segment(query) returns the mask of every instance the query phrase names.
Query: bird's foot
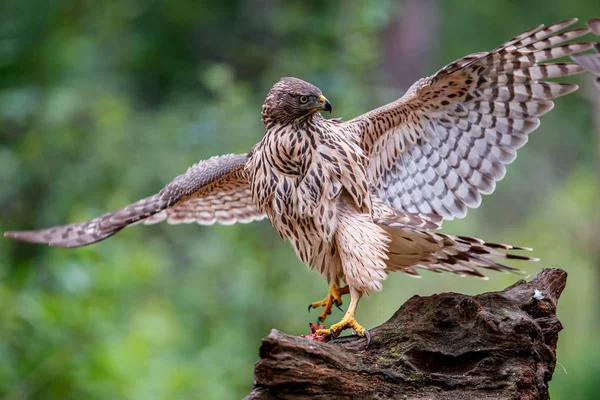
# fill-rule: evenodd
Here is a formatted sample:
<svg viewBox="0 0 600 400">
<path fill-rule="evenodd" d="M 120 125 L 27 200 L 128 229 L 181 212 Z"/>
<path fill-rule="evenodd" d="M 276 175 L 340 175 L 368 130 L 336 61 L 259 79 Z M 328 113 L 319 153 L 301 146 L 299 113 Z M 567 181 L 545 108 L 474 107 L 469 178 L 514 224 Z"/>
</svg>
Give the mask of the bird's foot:
<svg viewBox="0 0 600 400">
<path fill-rule="evenodd" d="M 311 303 L 308 307 L 308 311 L 315 309 L 319 307 L 324 307 L 324 309 L 318 318 L 317 323 L 323 322 L 327 316 L 331 314 L 331 310 L 334 305 L 341 311 L 343 311 L 340 306 L 343 304 L 341 296 L 349 293 L 349 287 L 347 286 L 340 288 L 338 284 L 336 282 L 330 286 L 327 296 L 322 300 L 317 302 Z"/>
<path fill-rule="evenodd" d="M 331 325 L 329 329 L 318 329 L 315 333 L 316 336 L 325 337 L 325 338 L 334 339 L 339 336 L 342 331 L 349 328 L 353 329 L 356 333 L 358 335 L 366 338 L 367 342 L 367 348 L 369 345 L 371 340 L 371 336 L 369 332 L 361 325 L 357 322 L 353 315 L 346 314 L 341 321 L 335 324 Z"/>
</svg>

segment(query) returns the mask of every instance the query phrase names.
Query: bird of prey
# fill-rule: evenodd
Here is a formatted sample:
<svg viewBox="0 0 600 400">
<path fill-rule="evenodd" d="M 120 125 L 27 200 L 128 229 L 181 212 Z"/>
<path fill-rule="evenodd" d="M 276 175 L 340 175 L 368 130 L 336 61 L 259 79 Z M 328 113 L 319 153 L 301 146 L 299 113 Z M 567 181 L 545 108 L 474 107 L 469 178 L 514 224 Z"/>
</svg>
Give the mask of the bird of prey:
<svg viewBox="0 0 600 400">
<path fill-rule="evenodd" d="M 298 257 L 311 269 L 318 271 L 329 283 L 329 292 L 323 300 L 311 304 L 309 308 L 324 307 L 319 320 L 324 321 L 333 305 L 340 306 L 342 294 L 350 294 L 350 303 L 341 321 L 315 333 L 328 339 L 349 328 L 370 341 L 370 334 L 354 318 L 360 297 L 380 290 L 388 273 L 396 271 L 418 276 L 417 269 L 484 277 L 478 268 L 505 271 L 516 270 L 497 262 L 498 258 L 528 260 L 533 258 L 511 253 L 525 248 L 486 242 L 476 238 L 450 235 L 436 231 L 443 219 L 464 218 L 468 207 L 479 207 L 483 195 L 492 193 L 519 149 L 527 142 L 529 134 L 539 126 L 541 116 L 553 108 L 553 99 L 577 90 L 574 84 L 541 81 L 580 73 L 585 70 L 575 63 L 545 62 L 591 49 L 594 43 L 566 43 L 589 32 L 588 28 L 564 30 L 577 21 L 570 19 L 545 27 L 541 25 L 524 32 L 492 51 L 475 53 L 454 61 L 429 77 L 418 81 L 400 99 L 348 121 L 324 118 L 320 112 L 333 110 L 331 104 L 316 86 L 296 78 L 283 78 L 270 89 L 262 108 L 262 119 L 266 129 L 263 139 L 246 154 L 217 156 L 197 163 L 164 187 L 159 193 L 89 221 L 34 231 L 5 232 L 5 237 L 63 247 L 77 247 L 100 241 L 137 222 L 154 223 L 165 220 L 172 224 L 196 222 L 202 224 L 248 222 L 267 217 L 282 238 L 290 242 Z"/>
<path fill-rule="evenodd" d="M 572 59 L 589 72 L 597 76 L 595 79 L 595 83 L 598 88 L 600 88 L 600 44 L 595 45 L 596 54 L 577 54 L 572 56 Z M 600 36 L 600 18 L 595 18 L 588 21 L 588 25 L 594 34 Z"/>
</svg>

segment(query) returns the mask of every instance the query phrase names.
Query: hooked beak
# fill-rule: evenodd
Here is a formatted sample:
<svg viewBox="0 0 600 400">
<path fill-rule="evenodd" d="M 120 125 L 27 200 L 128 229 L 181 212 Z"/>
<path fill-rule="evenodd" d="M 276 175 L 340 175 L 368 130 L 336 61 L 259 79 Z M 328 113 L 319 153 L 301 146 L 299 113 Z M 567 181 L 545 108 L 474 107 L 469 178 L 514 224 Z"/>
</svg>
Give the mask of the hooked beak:
<svg viewBox="0 0 600 400">
<path fill-rule="evenodd" d="M 327 99 L 327 98 L 322 95 L 319 98 L 319 102 L 323 111 L 329 111 L 330 114 L 332 112 L 332 108 L 331 104 Z"/>
</svg>

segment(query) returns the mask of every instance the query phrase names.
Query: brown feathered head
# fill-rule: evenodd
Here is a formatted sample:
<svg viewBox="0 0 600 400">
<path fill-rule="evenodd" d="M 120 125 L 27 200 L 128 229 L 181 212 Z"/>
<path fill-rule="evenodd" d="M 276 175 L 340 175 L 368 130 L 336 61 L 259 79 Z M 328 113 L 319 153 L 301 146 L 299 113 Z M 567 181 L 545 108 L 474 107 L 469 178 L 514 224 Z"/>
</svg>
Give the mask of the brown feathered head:
<svg viewBox="0 0 600 400">
<path fill-rule="evenodd" d="M 271 88 L 263 105 L 262 112 L 263 122 L 289 123 L 293 121 L 300 120 L 312 116 L 321 111 L 332 111 L 331 103 L 322 95 L 321 90 L 315 86 L 298 78 L 287 77 L 281 79 Z"/>
</svg>

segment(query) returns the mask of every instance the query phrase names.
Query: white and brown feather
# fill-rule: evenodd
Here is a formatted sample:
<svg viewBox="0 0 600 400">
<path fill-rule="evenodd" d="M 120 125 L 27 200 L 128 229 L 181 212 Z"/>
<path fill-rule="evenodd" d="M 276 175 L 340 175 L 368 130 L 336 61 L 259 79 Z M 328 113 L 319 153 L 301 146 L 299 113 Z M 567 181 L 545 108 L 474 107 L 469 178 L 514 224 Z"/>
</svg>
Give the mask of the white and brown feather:
<svg viewBox="0 0 600 400">
<path fill-rule="evenodd" d="M 246 172 L 244 168 L 246 160 L 244 156 L 237 168 L 206 185 L 189 195 L 183 197 L 174 205 L 143 220 L 144 224 L 153 224 L 166 220 L 168 224 L 195 223 L 203 225 L 211 225 L 215 223 L 226 225 L 237 223 L 249 223 L 253 221 L 264 219 L 266 215 L 258 209 L 253 201 Z M 203 171 L 205 160 L 189 168 L 192 170 Z"/>
<path fill-rule="evenodd" d="M 539 79 L 562 77 L 582 72 L 582 67 L 572 63 L 541 63 L 592 48 L 592 43 L 564 44 L 569 40 L 579 37 L 589 32 L 587 27 L 559 33 L 577 20 L 571 19 L 546 27 L 538 26 L 514 38 L 491 52 L 476 53 L 453 62 L 430 77 L 416 82 L 401 99 L 348 122 L 362 139 L 362 146 L 369 158 L 369 173 L 382 198 L 395 208 L 410 212 L 438 213 L 448 219 L 465 216 L 468 207 L 477 207 L 481 202 L 481 195 L 493 192 L 497 181 L 504 177 L 506 170 L 505 165 L 515 160 L 517 150 L 527 142 L 528 135 L 539 126 L 539 118 L 553 107 L 552 99 L 576 90 L 576 85 L 553 82 L 543 82 Z"/>
<path fill-rule="evenodd" d="M 244 170 L 248 155 L 229 154 L 210 158 L 199 162 L 177 177 L 156 194 L 113 212 L 108 213 L 88 221 L 33 231 L 6 232 L 4 236 L 16 239 L 62 247 L 77 247 L 94 243 L 113 235 L 128 225 L 143 222 L 154 223 L 166 219 L 171 223 L 189 222 L 230 224 L 236 222 L 247 222 L 264 218 L 264 214 L 257 209 L 249 198 L 249 186 Z"/>
</svg>

